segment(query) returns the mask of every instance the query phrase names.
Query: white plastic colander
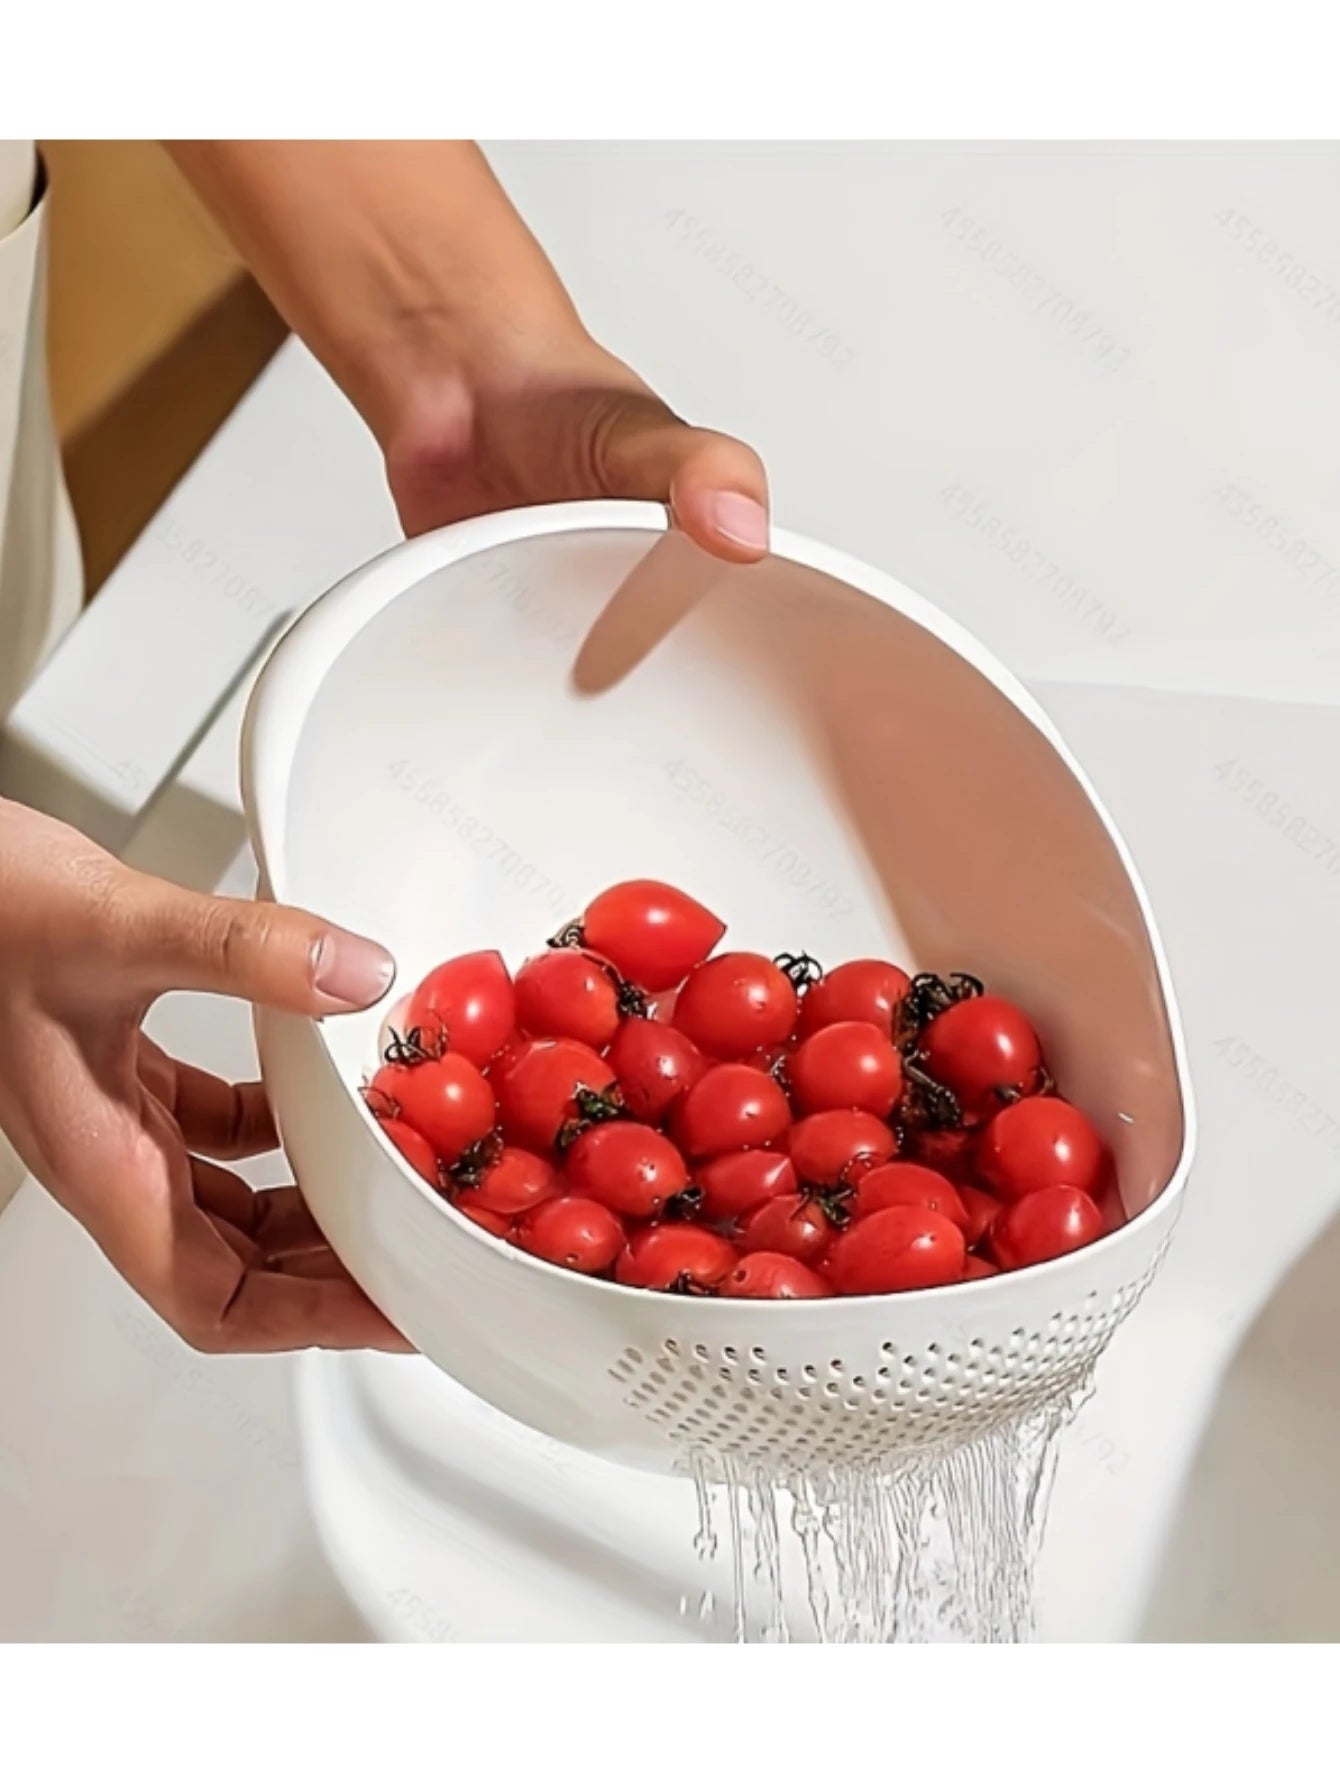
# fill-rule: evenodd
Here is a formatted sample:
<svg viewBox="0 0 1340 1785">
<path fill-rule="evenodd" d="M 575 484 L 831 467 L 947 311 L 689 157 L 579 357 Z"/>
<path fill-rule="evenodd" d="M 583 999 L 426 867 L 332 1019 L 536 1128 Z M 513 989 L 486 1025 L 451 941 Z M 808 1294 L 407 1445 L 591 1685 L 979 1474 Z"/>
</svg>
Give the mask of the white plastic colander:
<svg viewBox="0 0 1340 1785">
<path fill-rule="evenodd" d="M 583 1278 L 527 1256 L 461 1217 L 400 1161 L 357 1095 L 374 1061 L 383 1010 L 319 1023 L 267 1014 L 258 1023 L 262 1065 L 289 1157 L 320 1226 L 365 1291 L 428 1357 L 501 1410 L 563 1441 L 639 1466 L 670 1469 L 690 1456 L 779 1469 L 872 1462 L 977 1436 L 1003 1415 L 1049 1400 L 1077 1383 L 1150 1281 L 1170 1238 L 1191 1156 L 1193 1123 L 1180 1034 L 1161 948 L 1129 857 L 1089 785 L 1033 698 L 958 626 L 899 583 L 843 555 L 782 532 L 763 566 L 732 570 L 696 552 L 652 505 L 593 502 L 472 520 L 397 548 L 345 580 L 308 611 L 278 645 L 251 699 L 242 751 L 245 798 L 264 891 L 382 939 L 397 954 L 401 977 L 387 1004 L 446 954 L 499 946 L 514 966 L 607 883 L 644 874 L 681 884 L 729 920 L 728 946 L 809 952 L 823 962 L 876 953 L 913 968 L 972 971 L 1035 1015 L 1056 1077 L 1097 1122 L 1115 1152 L 1128 1224 L 1084 1251 L 1025 1272 L 899 1296 L 775 1303 L 665 1296 Z"/>
</svg>

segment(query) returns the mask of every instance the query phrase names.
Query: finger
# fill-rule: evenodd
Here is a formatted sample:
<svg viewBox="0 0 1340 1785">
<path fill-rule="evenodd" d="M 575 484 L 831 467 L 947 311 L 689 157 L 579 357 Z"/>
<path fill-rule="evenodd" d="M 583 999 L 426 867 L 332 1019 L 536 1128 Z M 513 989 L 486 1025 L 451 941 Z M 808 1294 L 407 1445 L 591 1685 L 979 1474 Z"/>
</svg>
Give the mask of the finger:
<svg viewBox="0 0 1340 1785">
<path fill-rule="evenodd" d="M 391 985 L 395 969 L 392 957 L 377 943 L 328 923 L 310 913 L 273 903 L 211 897 L 138 873 L 128 878 L 117 915 L 124 974 L 134 988 L 149 998 L 172 988 L 225 994 L 296 1013 L 319 1016 L 363 1008 L 377 1001 Z"/>
<path fill-rule="evenodd" d="M 186 1147 L 215 1159 L 246 1158 L 275 1149 L 279 1142 L 262 1084 L 254 1081 L 235 1085 L 188 1063 L 176 1061 L 142 1035 L 139 1046 L 139 1070 L 142 1083 L 170 1110 L 181 1129 Z"/>
<path fill-rule="evenodd" d="M 245 1270 L 217 1328 L 218 1343 L 204 1348 L 230 1352 L 270 1352 L 312 1347 L 337 1350 L 372 1349 L 410 1354 L 414 1349 L 346 1275 L 329 1279 L 315 1279 L 266 1270 Z"/>
<path fill-rule="evenodd" d="M 285 1275 L 330 1279 L 344 1277 L 348 1274 L 339 1259 L 329 1247 L 271 1260 L 267 1268 Z"/>
<path fill-rule="evenodd" d="M 256 1191 L 235 1174 L 206 1160 L 192 1159 L 190 1163 L 193 1188 L 198 1206 L 241 1232 L 268 1259 L 325 1248 L 328 1244 L 295 1185 Z"/>
<path fill-rule="evenodd" d="M 728 436 L 687 426 L 660 403 L 630 398 L 602 420 L 593 449 L 599 479 L 609 495 L 668 502 L 675 523 L 703 549 L 732 562 L 753 563 L 767 554 L 769 533 L 768 488 L 762 461 L 750 448 Z"/>
</svg>

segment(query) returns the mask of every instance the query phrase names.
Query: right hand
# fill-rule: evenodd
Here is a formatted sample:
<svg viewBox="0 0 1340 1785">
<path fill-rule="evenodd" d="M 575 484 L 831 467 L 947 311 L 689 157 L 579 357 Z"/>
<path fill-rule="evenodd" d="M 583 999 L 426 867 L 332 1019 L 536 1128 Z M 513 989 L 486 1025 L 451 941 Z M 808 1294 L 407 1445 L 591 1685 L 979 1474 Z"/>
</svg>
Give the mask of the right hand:
<svg viewBox="0 0 1340 1785">
<path fill-rule="evenodd" d="M 92 1237 L 129 1284 L 191 1344 L 202 1351 L 267 1351 L 306 1347 L 412 1349 L 339 1266 L 294 1186 L 256 1192 L 219 1162 L 269 1151 L 278 1143 L 261 1086 L 233 1085 L 166 1055 L 141 1032 L 144 1015 L 157 996 L 174 989 L 219 993 L 314 1017 L 362 1008 L 376 1001 L 391 982 L 395 964 L 381 947 L 299 910 L 266 903 L 207 897 L 127 868 L 67 826 L 0 799 L 0 1125 L 27 1166 Z"/>
</svg>

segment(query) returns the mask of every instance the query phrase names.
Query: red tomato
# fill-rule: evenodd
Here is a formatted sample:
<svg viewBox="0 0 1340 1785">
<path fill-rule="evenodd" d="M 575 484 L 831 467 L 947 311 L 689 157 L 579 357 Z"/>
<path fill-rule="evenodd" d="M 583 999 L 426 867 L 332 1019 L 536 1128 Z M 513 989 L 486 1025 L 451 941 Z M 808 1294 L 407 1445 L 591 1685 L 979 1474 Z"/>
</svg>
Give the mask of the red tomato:
<svg viewBox="0 0 1340 1785">
<path fill-rule="evenodd" d="M 959 1194 L 968 1218 L 965 1235 L 969 1247 L 974 1248 L 980 1244 L 1000 1210 L 1001 1204 L 995 1197 L 975 1186 L 964 1185 L 960 1189 Z"/>
<path fill-rule="evenodd" d="M 529 1037 L 568 1037 L 601 1051 L 614 1039 L 621 1022 L 619 981 L 608 965 L 583 949 L 555 948 L 527 960 L 517 972 L 515 987 L 518 1025 Z"/>
<path fill-rule="evenodd" d="M 516 1003 L 512 981 L 501 955 L 495 951 L 480 951 L 448 960 L 430 971 L 411 996 L 404 1018 L 406 1029 L 431 1033 L 434 1017 L 445 1025 L 450 1048 L 480 1068 L 486 1065 L 506 1042 L 516 1027 Z"/>
<path fill-rule="evenodd" d="M 1027 1093 L 1036 1085 L 1042 1062 L 1041 1043 L 1024 1013 L 1008 1000 L 989 994 L 964 999 L 937 1014 L 921 1033 L 920 1046 L 928 1073 L 954 1093 L 967 1119 L 981 1119 L 1000 1109 L 999 1090 Z"/>
<path fill-rule="evenodd" d="M 837 1187 L 855 1185 L 867 1171 L 893 1157 L 896 1139 L 888 1126 L 873 1115 L 860 1111 L 827 1111 L 804 1118 L 789 1131 L 788 1150 L 801 1184 Z"/>
<path fill-rule="evenodd" d="M 999 1267 L 985 1258 L 969 1255 L 964 1264 L 963 1281 L 985 1278 L 999 1274 Z"/>
<path fill-rule="evenodd" d="M 888 1207 L 856 1222 L 835 1239 L 826 1263 L 830 1280 L 841 1295 L 877 1294 L 932 1287 L 961 1280 L 966 1256 L 962 1231 L 945 1217 L 918 1207 Z"/>
<path fill-rule="evenodd" d="M 634 1234 L 618 1261 L 615 1272 L 617 1281 L 629 1286 L 689 1293 L 704 1293 L 716 1290 L 737 1261 L 736 1249 L 720 1235 L 687 1224 L 654 1225 Z"/>
<path fill-rule="evenodd" d="M 504 1135 L 511 1144 L 547 1154 L 557 1143 L 560 1129 L 578 1114 L 577 1097 L 579 1090 L 606 1094 L 615 1083 L 614 1074 L 607 1062 L 585 1044 L 565 1038 L 533 1040 L 517 1051 L 508 1069 L 498 1077 L 498 1101 Z"/>
<path fill-rule="evenodd" d="M 817 1031 L 799 1045 L 790 1059 L 787 1071 L 796 1112 L 805 1115 L 836 1109 L 860 1109 L 885 1118 L 898 1100 L 903 1085 L 900 1057 L 887 1035 L 871 1023 L 851 1021 L 837 1023 Z"/>
<path fill-rule="evenodd" d="M 970 1223 L 968 1212 L 959 1193 L 946 1177 L 928 1168 L 914 1163 L 896 1160 L 871 1170 L 862 1178 L 849 1206 L 852 1219 L 859 1220 L 883 1208 L 899 1206 L 921 1207 L 946 1217 L 966 1234 Z"/>
<path fill-rule="evenodd" d="M 672 1131 L 682 1150 L 695 1161 L 746 1148 L 767 1147 L 785 1133 L 790 1120 L 790 1109 L 781 1087 L 765 1073 L 741 1063 L 726 1063 L 710 1067 L 677 1105 L 672 1115 Z"/>
<path fill-rule="evenodd" d="M 605 1205 L 590 1198 L 564 1195 L 538 1204 L 523 1217 L 517 1228 L 517 1244 L 537 1256 L 587 1275 L 607 1270 L 624 1249 L 624 1228 L 617 1215 Z"/>
<path fill-rule="evenodd" d="M 710 954 L 725 932 L 725 925 L 701 904 L 671 886 L 652 880 L 636 880 L 619 884 L 598 895 L 584 913 L 579 926 L 586 946 L 611 961 L 623 977 L 652 993 L 670 990 Z"/>
<path fill-rule="evenodd" d="M 415 1130 L 393 1116 L 381 1120 L 381 1127 L 386 1136 L 415 1171 L 435 1187 L 440 1188 L 438 1160 L 431 1145 Z"/>
<path fill-rule="evenodd" d="M 907 1150 L 910 1157 L 949 1178 L 957 1184 L 971 1177 L 974 1165 L 975 1133 L 965 1128 L 918 1129 L 908 1137 Z"/>
<path fill-rule="evenodd" d="M 798 1299 L 825 1297 L 832 1293 L 824 1278 L 797 1259 L 782 1253 L 752 1252 L 736 1265 L 722 1283 L 721 1295 L 735 1298 Z"/>
<path fill-rule="evenodd" d="M 629 1114 L 642 1121 L 657 1123 L 666 1113 L 672 1104 L 702 1076 L 708 1064 L 695 1044 L 665 1021 L 633 1017 L 623 1021 L 607 1053 L 608 1064 L 615 1071 Z"/>
<path fill-rule="evenodd" d="M 507 1217 L 473 1203 L 466 1195 L 459 1200 L 454 1205 L 462 1215 L 495 1236 L 502 1238 L 513 1238 L 513 1224 Z"/>
<path fill-rule="evenodd" d="M 666 1201 L 688 1185 L 688 1173 L 682 1156 L 667 1137 L 645 1124 L 619 1120 L 598 1124 L 580 1135 L 566 1152 L 563 1172 L 574 1193 L 595 1199 L 628 1218 L 648 1219 L 659 1213 Z"/>
<path fill-rule="evenodd" d="M 835 1023 L 852 1021 L 872 1023 L 887 1038 L 892 1034 L 897 1008 L 909 984 L 909 976 L 894 964 L 878 960 L 864 959 L 840 964 L 809 987 L 801 1001 L 798 1033 L 801 1039 Z"/>
<path fill-rule="evenodd" d="M 811 1264 L 823 1256 L 834 1236 L 834 1228 L 816 1200 L 802 1195 L 782 1195 L 770 1199 L 744 1218 L 741 1224 L 738 1244 L 744 1253 L 758 1252 L 779 1253 Z"/>
<path fill-rule="evenodd" d="M 468 1147 L 483 1139 L 493 1129 L 497 1113 L 493 1092 L 478 1068 L 460 1054 L 453 1052 L 411 1064 L 389 1064 L 382 1066 L 371 1081 L 371 1092 L 386 1098 L 396 1114 L 427 1140 L 444 1166 L 453 1166 Z"/>
<path fill-rule="evenodd" d="M 549 1161 L 518 1147 L 504 1146 L 495 1161 L 480 1172 L 477 1182 L 461 1192 L 456 1205 L 468 1211 L 481 1208 L 511 1219 L 558 1192 L 558 1179 Z"/>
<path fill-rule="evenodd" d="M 993 1117 L 983 1133 L 977 1149 L 977 1162 L 983 1177 L 1002 1198 L 1015 1199 L 1036 1190 L 1067 1184 L 1092 1193 L 1102 1173 L 1105 1157 L 1103 1143 L 1087 1117 L 1064 1099 L 1052 1096 L 1025 1097 Z"/>
<path fill-rule="evenodd" d="M 675 1005 L 675 1025 L 707 1054 L 720 1059 L 740 1059 L 756 1050 L 784 1043 L 792 1034 L 797 1014 L 797 995 L 794 985 L 780 967 L 763 955 L 739 952 L 725 954 L 703 963 L 690 972 Z"/>
<path fill-rule="evenodd" d="M 747 1214 L 772 1197 L 796 1193 L 797 1182 L 792 1160 L 784 1153 L 758 1149 L 723 1153 L 702 1163 L 695 1172 L 695 1181 L 703 1194 L 699 1212 L 701 1219 L 709 1222 L 730 1221 Z"/>
<path fill-rule="evenodd" d="M 1011 1270 L 1040 1263 L 1078 1249 L 1099 1238 L 1104 1224 L 1098 1207 L 1084 1191 L 1073 1187 L 1057 1186 L 1032 1192 L 1004 1206 L 991 1227 L 990 1242 L 994 1258 L 1004 1269 Z"/>
</svg>

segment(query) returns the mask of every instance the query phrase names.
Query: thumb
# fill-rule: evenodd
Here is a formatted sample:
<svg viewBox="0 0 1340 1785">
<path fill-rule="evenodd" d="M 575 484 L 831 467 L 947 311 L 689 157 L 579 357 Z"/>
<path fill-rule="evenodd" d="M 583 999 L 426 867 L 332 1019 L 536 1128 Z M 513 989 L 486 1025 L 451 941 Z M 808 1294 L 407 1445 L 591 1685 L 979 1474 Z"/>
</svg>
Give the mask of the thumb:
<svg viewBox="0 0 1340 1785">
<path fill-rule="evenodd" d="M 396 975 L 394 959 L 380 945 L 299 909 L 270 902 L 211 897 L 141 875 L 128 891 L 126 945 L 128 974 L 140 993 L 151 997 L 175 989 L 217 993 L 311 1017 L 362 1009 L 379 1000 Z"/>
<path fill-rule="evenodd" d="M 706 551 L 731 562 L 752 563 L 767 555 L 769 522 L 767 477 L 761 460 L 752 449 L 727 435 L 688 426 L 656 399 L 629 397 L 605 417 L 594 447 L 596 475 L 610 495 L 667 502 L 676 525 Z"/>
</svg>

